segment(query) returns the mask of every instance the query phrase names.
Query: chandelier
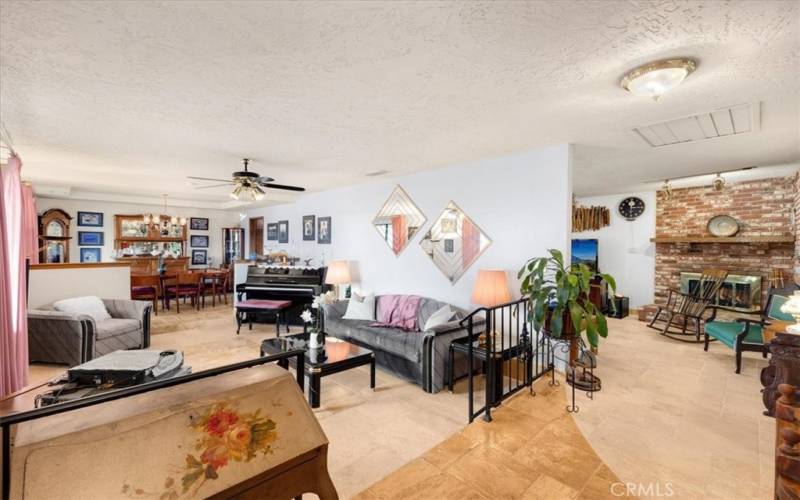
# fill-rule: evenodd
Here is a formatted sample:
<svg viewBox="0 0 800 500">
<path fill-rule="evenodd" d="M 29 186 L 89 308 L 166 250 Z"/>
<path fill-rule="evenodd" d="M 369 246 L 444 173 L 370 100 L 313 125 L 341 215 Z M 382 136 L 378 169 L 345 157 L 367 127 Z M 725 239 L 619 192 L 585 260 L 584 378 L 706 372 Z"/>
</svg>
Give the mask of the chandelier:
<svg viewBox="0 0 800 500">
<path fill-rule="evenodd" d="M 144 223 L 153 227 L 164 226 L 170 225 L 174 227 L 186 225 L 187 221 L 186 217 L 179 217 L 174 215 L 168 218 L 168 220 L 161 220 L 161 215 L 154 213 L 144 214 L 143 219 Z M 167 194 L 162 194 L 164 208 L 163 213 L 167 214 Z"/>
</svg>

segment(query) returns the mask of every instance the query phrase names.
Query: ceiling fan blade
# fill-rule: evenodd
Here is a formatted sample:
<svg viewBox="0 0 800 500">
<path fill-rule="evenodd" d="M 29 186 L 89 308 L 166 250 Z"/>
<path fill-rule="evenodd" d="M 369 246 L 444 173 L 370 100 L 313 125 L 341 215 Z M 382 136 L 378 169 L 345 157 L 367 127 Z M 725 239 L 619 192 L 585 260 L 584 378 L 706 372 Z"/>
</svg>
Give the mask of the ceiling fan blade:
<svg viewBox="0 0 800 500">
<path fill-rule="evenodd" d="M 276 179 L 266 176 L 260 176 L 258 180 L 259 183 L 262 184 L 268 183 L 273 181 Z"/>
<path fill-rule="evenodd" d="M 296 191 L 300 192 L 305 191 L 305 188 L 301 187 L 292 186 L 275 184 L 271 183 L 265 183 L 260 185 L 265 188 L 285 190 L 292 191 Z"/>
<path fill-rule="evenodd" d="M 209 178 L 199 177 L 187 176 L 188 179 L 199 180 L 213 181 L 218 182 L 230 183 L 234 183 L 237 182 L 233 180 L 229 180 Z"/>
<path fill-rule="evenodd" d="M 195 189 L 206 189 L 220 187 L 230 187 L 231 183 L 226 183 L 222 184 L 219 184 L 203 186 L 199 186 L 194 188 Z"/>
</svg>

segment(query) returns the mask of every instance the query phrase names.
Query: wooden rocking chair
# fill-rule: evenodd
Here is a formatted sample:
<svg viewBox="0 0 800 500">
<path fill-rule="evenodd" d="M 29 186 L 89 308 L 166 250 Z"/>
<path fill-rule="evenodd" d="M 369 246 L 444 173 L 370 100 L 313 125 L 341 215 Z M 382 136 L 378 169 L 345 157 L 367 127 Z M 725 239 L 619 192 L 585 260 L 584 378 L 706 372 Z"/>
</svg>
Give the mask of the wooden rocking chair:
<svg viewBox="0 0 800 500">
<path fill-rule="evenodd" d="M 728 275 L 728 271 L 716 269 L 705 269 L 702 273 L 696 285 L 686 293 L 671 289 L 668 296 L 667 302 L 664 306 L 660 306 L 648 326 L 661 331 L 662 335 L 678 340 L 689 342 L 702 342 L 700 322 L 704 320 L 702 316 L 708 307 L 714 302 L 721 287 Z M 690 320 L 693 322 L 694 332 L 687 332 L 688 325 Z M 694 340 L 681 338 L 695 336 Z M 655 326 L 657 323 L 663 323 L 663 326 Z"/>
</svg>

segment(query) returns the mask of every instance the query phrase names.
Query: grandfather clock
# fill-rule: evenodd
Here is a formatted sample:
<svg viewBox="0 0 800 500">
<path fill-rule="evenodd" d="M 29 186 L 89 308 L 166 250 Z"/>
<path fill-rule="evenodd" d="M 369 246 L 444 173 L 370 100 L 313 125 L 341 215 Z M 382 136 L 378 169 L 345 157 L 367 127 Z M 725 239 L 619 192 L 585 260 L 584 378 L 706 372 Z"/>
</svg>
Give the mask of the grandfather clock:
<svg viewBox="0 0 800 500">
<path fill-rule="evenodd" d="M 39 217 L 39 231 L 40 253 L 39 260 L 43 263 L 65 263 L 69 262 L 69 248 L 71 216 L 61 209 L 54 208 L 46 211 Z"/>
</svg>

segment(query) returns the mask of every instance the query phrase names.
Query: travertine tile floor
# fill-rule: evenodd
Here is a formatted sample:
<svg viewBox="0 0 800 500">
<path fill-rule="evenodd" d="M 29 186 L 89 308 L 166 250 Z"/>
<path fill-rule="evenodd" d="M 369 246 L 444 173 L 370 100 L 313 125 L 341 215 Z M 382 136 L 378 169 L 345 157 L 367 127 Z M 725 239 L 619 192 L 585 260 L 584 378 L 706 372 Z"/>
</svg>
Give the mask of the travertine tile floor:
<svg viewBox="0 0 800 500">
<path fill-rule="evenodd" d="M 742 375 L 733 374 L 733 352 L 717 344 L 704 354 L 702 346 L 666 340 L 631 317 L 624 320 L 610 320 L 611 332 L 601 347 L 597 374 L 603 378 L 603 390 L 591 401 L 579 393 L 580 411 L 572 416 L 565 414 L 565 384 L 555 391 L 540 387 L 535 398 L 523 392 L 502 406 L 491 425 L 478 421 L 468 427 L 463 383 L 452 393 L 426 394 L 417 387 L 378 369 L 376 391 L 370 391 L 366 367 L 324 378 L 322 407 L 315 412 L 330 441 L 329 469 L 342 499 L 359 494 L 364 498 L 566 498 L 570 497 L 603 498 L 615 479 L 641 485 L 640 498 L 670 491 L 678 498 L 770 498 L 772 489 L 774 421 L 761 415 L 758 372 L 767 362 L 747 352 Z M 231 306 L 218 306 L 200 311 L 162 312 L 153 319 L 153 347 L 182 349 L 195 371 L 256 356 L 261 339 L 274 336 L 274 325 L 258 325 L 236 337 Z M 51 377 L 64 368 L 32 365 L 31 383 Z"/>
</svg>

